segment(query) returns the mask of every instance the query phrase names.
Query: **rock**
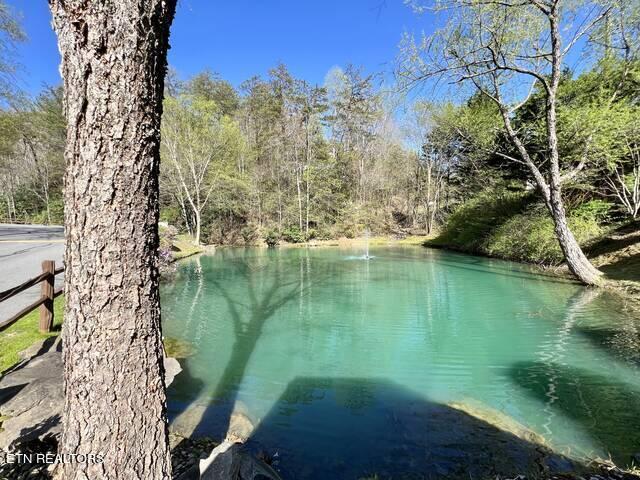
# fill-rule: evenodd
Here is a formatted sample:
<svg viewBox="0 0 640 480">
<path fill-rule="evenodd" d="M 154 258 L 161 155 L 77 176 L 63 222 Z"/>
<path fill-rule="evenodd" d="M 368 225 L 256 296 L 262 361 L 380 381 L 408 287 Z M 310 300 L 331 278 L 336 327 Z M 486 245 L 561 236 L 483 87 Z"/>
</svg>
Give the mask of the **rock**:
<svg viewBox="0 0 640 480">
<path fill-rule="evenodd" d="M 179 436 L 187 438 L 193 436 L 196 431 L 207 411 L 210 406 L 207 397 L 192 403 L 171 422 L 170 431 Z M 248 411 L 241 401 L 236 401 L 232 412 L 229 419 L 229 424 L 225 438 L 234 442 L 244 442 L 250 437 L 255 427 L 248 415 Z"/>
<path fill-rule="evenodd" d="M 542 436 L 521 424 L 511 417 L 499 411 L 477 401 L 469 400 L 463 403 L 461 402 L 451 402 L 447 406 L 463 412 L 473 417 L 481 420 L 501 430 L 512 434 L 519 438 L 536 445 L 546 446 L 547 442 Z"/>
<path fill-rule="evenodd" d="M 198 480 L 200 476 L 198 465 L 199 460 L 208 456 L 213 448 L 218 444 L 211 439 L 206 437 L 195 439 L 185 438 L 170 432 L 170 438 L 171 452 L 173 471 L 173 478 L 177 480 Z"/>
<path fill-rule="evenodd" d="M 170 425 L 170 431 L 180 436 L 187 438 L 192 436 L 195 430 L 200 423 L 209 405 L 201 403 L 195 402 L 188 405 L 186 409 L 173 419 Z"/>
<path fill-rule="evenodd" d="M 62 341 L 60 336 L 52 336 L 35 343 L 18 354 L 21 361 L 18 366 L 13 368 L 19 368 L 20 365 L 23 365 L 30 360 L 45 353 L 52 352 L 61 352 L 62 346 Z"/>
<path fill-rule="evenodd" d="M 171 337 L 163 337 L 163 343 L 164 347 L 166 356 L 173 357 L 179 359 L 184 359 L 194 354 L 194 348 L 193 344 L 185 340 L 175 338 Z"/>
<path fill-rule="evenodd" d="M 182 370 L 179 362 L 176 358 L 168 357 L 164 357 L 165 377 L 165 382 L 166 388 L 172 383 L 174 379 Z"/>
<path fill-rule="evenodd" d="M 244 450 L 242 444 L 226 440 L 214 449 L 209 457 L 200 461 L 200 480 L 281 480 L 280 476 L 273 469 L 263 462 L 253 457 Z"/>
<path fill-rule="evenodd" d="M 249 416 L 249 412 L 245 404 L 239 400 L 236 400 L 233 410 L 230 416 L 228 429 L 225 438 L 233 442 L 239 442 L 243 443 L 250 437 L 256 427 Z"/>
<path fill-rule="evenodd" d="M 34 358 L 22 366 L 15 369 L 0 379 L 0 415 L 10 418 L 3 421 L 0 436 L 0 448 L 6 449 L 10 446 L 51 436 L 57 438 L 60 434 L 60 423 L 63 403 L 62 360 L 60 352 L 53 351 Z"/>
<path fill-rule="evenodd" d="M 0 378 L 0 416 L 2 420 L 2 427 L 0 431 L 0 449 L 7 449 L 27 442 L 52 438 L 57 441 L 61 432 L 61 421 L 64 402 L 63 383 L 63 368 L 60 339 L 54 337 L 50 337 L 24 351 L 22 355 L 23 361 Z M 174 358 L 165 358 L 166 381 L 168 386 L 181 370 L 180 364 Z"/>
</svg>

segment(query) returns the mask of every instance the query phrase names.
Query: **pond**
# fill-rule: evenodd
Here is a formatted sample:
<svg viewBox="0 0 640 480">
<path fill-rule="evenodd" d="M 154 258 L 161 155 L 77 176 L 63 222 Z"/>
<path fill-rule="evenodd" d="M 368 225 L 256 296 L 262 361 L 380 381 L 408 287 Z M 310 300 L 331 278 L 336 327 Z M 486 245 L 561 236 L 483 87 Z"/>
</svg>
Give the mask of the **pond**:
<svg viewBox="0 0 640 480">
<path fill-rule="evenodd" d="M 174 279 L 161 286 L 164 336 L 190 341 L 192 352 L 180 362 L 184 369 L 168 390 L 170 420 L 195 434 L 223 438 L 233 417 L 252 425 L 248 445 L 273 457 L 286 479 L 362 478 L 368 475 L 423 475 L 446 478 L 491 474 L 526 473 L 536 461 L 535 441 L 543 441 L 557 452 L 573 458 L 610 456 L 625 466 L 640 449 L 640 322 L 629 313 L 619 297 L 537 273 L 519 264 L 417 247 L 372 247 L 370 260 L 362 258 L 362 251 L 337 248 L 224 249 L 180 263 Z M 566 468 L 561 457 L 545 459 L 550 468 Z"/>
</svg>

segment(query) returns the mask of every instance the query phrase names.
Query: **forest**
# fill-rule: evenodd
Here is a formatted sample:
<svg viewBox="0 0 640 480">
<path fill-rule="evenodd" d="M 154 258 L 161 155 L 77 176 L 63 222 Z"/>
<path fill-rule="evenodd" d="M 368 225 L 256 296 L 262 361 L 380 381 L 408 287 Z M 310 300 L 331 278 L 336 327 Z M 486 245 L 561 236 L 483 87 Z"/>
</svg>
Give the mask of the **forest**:
<svg viewBox="0 0 640 480">
<path fill-rule="evenodd" d="M 548 178 L 554 169 L 548 157 L 547 109 L 549 100 L 543 76 L 534 80 L 521 102 L 507 117 L 516 141 L 505 127 L 501 106 L 479 80 L 492 70 L 472 72 L 462 56 L 437 59 L 447 67 L 438 69 L 436 61 L 427 62 L 428 48 L 408 36 L 402 41 L 392 83 L 384 72 L 367 72 L 355 65 L 332 68 L 320 86 L 295 77 L 283 63 L 275 66 L 264 75 L 251 77 L 237 87 L 209 69 L 184 80 L 171 68 L 166 80 L 161 133 L 161 220 L 192 237 L 196 244 L 241 245 L 359 237 L 365 232 L 400 237 L 412 234 L 431 235 L 431 244 L 551 265 L 564 259 L 536 173 Z M 602 28 L 589 30 L 590 54 L 572 68 L 561 58 L 553 101 L 557 115 L 557 176 L 549 185 L 557 183 L 569 226 L 581 245 L 599 236 L 612 226 L 635 220 L 640 212 L 640 71 L 633 19 L 637 12 L 628 6 Z M 3 185 L 0 216 L 5 222 L 62 223 L 65 130 L 61 87 L 50 87 L 33 99 L 15 94 L 0 113 L 0 179 Z M 414 90 L 413 85 L 443 72 L 458 74 L 447 94 L 435 89 Z M 483 32 L 469 32 L 468 39 L 482 38 Z M 504 42 L 495 48 L 525 48 Z M 440 42 L 456 41 L 443 32 Z"/>
</svg>

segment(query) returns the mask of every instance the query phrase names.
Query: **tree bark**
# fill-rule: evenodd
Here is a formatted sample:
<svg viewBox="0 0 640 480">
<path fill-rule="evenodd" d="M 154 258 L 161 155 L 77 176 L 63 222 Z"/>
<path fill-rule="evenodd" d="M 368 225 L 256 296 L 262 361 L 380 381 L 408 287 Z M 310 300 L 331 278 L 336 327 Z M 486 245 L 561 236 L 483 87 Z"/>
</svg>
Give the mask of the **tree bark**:
<svg viewBox="0 0 640 480">
<path fill-rule="evenodd" d="M 561 192 L 557 189 L 552 188 L 549 202 L 547 202 L 548 209 L 550 210 L 554 224 L 554 230 L 560 246 L 570 270 L 581 282 L 587 285 L 597 285 L 602 283 L 601 272 L 594 267 L 584 253 L 581 248 L 568 225 L 565 211 L 561 196 Z"/>
<path fill-rule="evenodd" d="M 195 225 L 194 244 L 198 246 L 200 245 L 201 229 L 201 214 L 199 210 L 198 209 L 194 209 Z"/>
<path fill-rule="evenodd" d="M 561 190 L 561 183 L 557 128 L 557 114 L 556 110 L 558 89 L 560 84 L 562 57 L 561 40 L 557 4 L 550 9 L 549 18 L 552 54 L 552 69 L 550 83 L 546 98 L 546 122 L 548 146 L 548 152 L 550 164 L 549 173 L 549 192 L 545 197 L 554 222 L 556 235 L 570 270 L 580 281 L 588 285 L 596 285 L 601 283 L 601 273 L 593 266 L 584 253 L 575 238 L 568 225 Z"/>
<path fill-rule="evenodd" d="M 169 29 L 175 11 L 175 0 L 49 0 L 62 59 L 61 72 L 64 80 L 67 133 L 65 187 L 65 282 L 66 300 L 63 342 L 65 400 L 61 454 L 102 454 L 103 463 L 63 463 L 61 475 L 65 480 L 86 479 L 171 479 L 171 467 L 168 440 L 158 284 L 158 191 L 160 123 Z"/>
<path fill-rule="evenodd" d="M 298 163 L 295 168 L 296 172 L 296 183 L 297 195 L 298 209 L 299 231 L 303 233 L 303 212 L 302 201 L 301 180 L 301 176 L 300 171 L 301 169 Z"/>
<path fill-rule="evenodd" d="M 529 168 L 542 195 L 554 223 L 554 229 L 560 247 L 565 257 L 569 270 L 583 283 L 587 285 L 597 285 L 601 283 L 601 272 L 594 267 L 585 255 L 570 229 L 567 221 L 559 178 L 559 169 L 556 169 L 557 174 L 553 174 L 553 156 L 551 160 L 551 181 L 547 182 L 542 174 L 531 158 L 526 148 L 513 128 L 507 111 L 501 108 L 502 115 L 505 127 L 510 138 L 518 150 L 524 162 Z M 558 160 L 557 155 L 555 161 L 557 166 Z"/>
</svg>

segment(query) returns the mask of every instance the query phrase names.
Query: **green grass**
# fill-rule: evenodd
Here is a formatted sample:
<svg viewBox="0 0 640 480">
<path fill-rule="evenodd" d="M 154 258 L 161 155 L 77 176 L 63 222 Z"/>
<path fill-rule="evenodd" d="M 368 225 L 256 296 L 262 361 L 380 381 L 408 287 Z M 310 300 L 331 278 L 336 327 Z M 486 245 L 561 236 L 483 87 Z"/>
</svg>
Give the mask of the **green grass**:
<svg viewBox="0 0 640 480">
<path fill-rule="evenodd" d="M 564 260 L 556 237 L 552 220 L 545 207 L 531 194 L 523 192 L 511 192 L 502 190 L 482 192 L 461 206 L 452 214 L 440 235 L 434 239 L 425 241 L 426 246 L 441 247 L 507 259 L 545 265 L 558 265 Z M 583 245 L 597 238 L 605 232 L 602 223 L 607 210 L 606 206 L 597 201 L 591 201 L 573 209 L 568 215 L 569 224 L 578 242 Z"/>
<path fill-rule="evenodd" d="M 499 192 L 485 191 L 464 203 L 453 212 L 449 217 L 446 224 L 439 235 L 435 238 L 426 242 L 426 246 L 446 247 L 474 253 L 485 253 L 484 248 L 493 231 L 513 217 L 523 212 L 531 201 L 531 196 L 522 192 L 498 191 Z"/>
<path fill-rule="evenodd" d="M 198 246 L 194 244 L 192 239 L 189 235 L 185 234 L 180 234 L 182 235 L 177 235 L 172 245 L 179 250 L 173 252 L 173 256 L 176 260 L 190 256 L 201 252 L 205 250 L 202 246 Z"/>
<path fill-rule="evenodd" d="M 12 325 L 12 326 L 0 333 L 0 373 L 13 366 L 20 360 L 19 353 L 32 345 L 36 342 L 45 338 L 58 335 L 63 318 L 64 302 L 64 297 L 60 296 L 54 300 L 54 331 L 46 334 L 41 334 L 38 329 L 39 323 L 39 309 L 36 309 Z"/>
<path fill-rule="evenodd" d="M 0 333 L 0 374 L 20 361 L 19 353 L 23 351 L 35 343 L 48 337 L 59 335 L 63 319 L 64 305 L 64 296 L 61 295 L 54 300 L 54 325 L 53 332 L 46 334 L 41 334 L 38 329 L 39 323 L 39 310 L 37 309 L 27 315 L 7 329 Z M 190 356 L 193 352 L 193 348 L 190 343 L 181 340 L 170 338 L 165 338 L 164 342 L 167 355 L 176 358 L 184 358 Z"/>
</svg>

